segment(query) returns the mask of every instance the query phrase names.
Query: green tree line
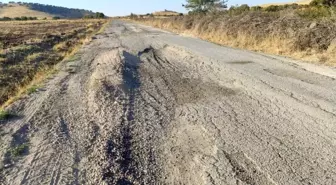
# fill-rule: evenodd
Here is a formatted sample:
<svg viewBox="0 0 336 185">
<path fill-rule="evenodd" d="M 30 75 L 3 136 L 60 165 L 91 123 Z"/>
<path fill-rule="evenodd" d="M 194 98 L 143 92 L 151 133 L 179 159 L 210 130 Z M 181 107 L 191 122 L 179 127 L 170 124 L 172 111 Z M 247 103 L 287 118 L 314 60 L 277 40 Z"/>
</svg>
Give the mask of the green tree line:
<svg viewBox="0 0 336 185">
<path fill-rule="evenodd" d="M 31 17 L 23 16 L 21 17 L 17 17 L 13 18 L 7 17 L 0 18 L 0 21 L 14 21 L 12 20 L 21 21 L 36 20 L 38 20 L 38 18 L 36 17 Z"/>
</svg>

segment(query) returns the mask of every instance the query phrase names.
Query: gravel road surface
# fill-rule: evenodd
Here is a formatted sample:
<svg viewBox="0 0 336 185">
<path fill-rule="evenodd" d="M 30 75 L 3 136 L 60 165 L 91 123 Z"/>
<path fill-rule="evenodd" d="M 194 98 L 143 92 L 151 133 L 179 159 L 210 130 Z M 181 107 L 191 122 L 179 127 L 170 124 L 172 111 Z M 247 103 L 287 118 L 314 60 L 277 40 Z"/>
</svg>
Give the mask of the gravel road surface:
<svg viewBox="0 0 336 185">
<path fill-rule="evenodd" d="M 61 63 L 57 68 L 61 69 L 41 87 L 38 92 L 22 98 L 8 109 L 18 115 L 0 124 L 0 145 L 1 149 L 0 184 L 28 185 L 105 184 L 127 185 L 132 184 L 249 185 L 336 185 L 336 69 L 305 64 L 283 58 L 219 46 L 195 38 L 185 37 L 148 27 L 120 21 L 113 21 L 102 34 L 80 50 L 73 61 Z"/>
</svg>

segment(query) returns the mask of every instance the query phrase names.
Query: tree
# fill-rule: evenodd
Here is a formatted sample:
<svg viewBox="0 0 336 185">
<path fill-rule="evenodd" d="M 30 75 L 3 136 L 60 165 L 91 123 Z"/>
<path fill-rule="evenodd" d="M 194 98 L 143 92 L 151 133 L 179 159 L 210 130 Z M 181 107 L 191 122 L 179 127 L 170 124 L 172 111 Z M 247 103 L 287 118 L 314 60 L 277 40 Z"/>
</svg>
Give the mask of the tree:
<svg viewBox="0 0 336 185">
<path fill-rule="evenodd" d="M 131 20 L 132 19 L 137 18 L 137 15 L 136 15 L 132 13 L 130 15 Z"/>
<path fill-rule="evenodd" d="M 183 5 L 186 9 L 197 12 L 206 12 L 214 10 L 223 9 L 227 8 L 227 0 L 186 0 L 187 2 L 187 4 Z"/>
<path fill-rule="evenodd" d="M 105 18 L 105 15 L 103 13 L 99 12 L 97 12 L 95 16 L 95 18 L 101 19 Z"/>
</svg>

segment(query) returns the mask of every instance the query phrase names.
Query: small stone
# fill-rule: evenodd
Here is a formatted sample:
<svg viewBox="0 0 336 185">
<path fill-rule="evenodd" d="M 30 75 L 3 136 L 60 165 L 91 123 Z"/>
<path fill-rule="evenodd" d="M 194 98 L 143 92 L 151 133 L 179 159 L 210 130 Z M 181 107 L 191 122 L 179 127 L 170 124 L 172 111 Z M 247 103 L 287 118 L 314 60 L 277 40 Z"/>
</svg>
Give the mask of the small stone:
<svg viewBox="0 0 336 185">
<path fill-rule="evenodd" d="M 5 163 L 4 168 L 8 168 L 12 166 L 12 164 L 6 164 Z"/>
<path fill-rule="evenodd" d="M 312 29 L 316 27 L 318 25 L 316 24 L 318 23 L 314 22 L 310 24 L 309 28 Z"/>
</svg>

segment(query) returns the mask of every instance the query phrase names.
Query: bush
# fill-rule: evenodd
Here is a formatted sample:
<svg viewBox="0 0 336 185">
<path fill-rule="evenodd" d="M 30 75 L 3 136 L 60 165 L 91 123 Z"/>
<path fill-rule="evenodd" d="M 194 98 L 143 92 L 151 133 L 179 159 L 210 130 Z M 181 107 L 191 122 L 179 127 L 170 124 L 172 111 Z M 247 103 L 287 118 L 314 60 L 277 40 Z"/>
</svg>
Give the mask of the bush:
<svg viewBox="0 0 336 185">
<path fill-rule="evenodd" d="M 260 6 L 254 6 L 249 9 L 252 11 L 261 11 L 262 9 L 262 7 Z"/>
<path fill-rule="evenodd" d="M 22 16 L 21 19 L 23 21 L 27 21 L 28 19 L 28 17 L 24 16 Z"/>
<path fill-rule="evenodd" d="M 2 17 L 4 18 L 0 18 L 0 21 L 11 21 L 12 19 L 8 17 Z"/>
<path fill-rule="evenodd" d="M 242 11 L 249 11 L 250 9 L 250 7 L 246 4 L 242 4 L 241 6 L 237 7 L 236 11 L 237 10 Z"/>
<path fill-rule="evenodd" d="M 15 115 L 8 112 L 4 110 L 0 110 L 0 121 L 3 121 L 11 118 L 15 116 Z"/>
<path fill-rule="evenodd" d="M 56 16 L 51 19 L 56 20 L 62 19 L 60 17 Z"/>
<path fill-rule="evenodd" d="M 312 6 L 336 6 L 336 0 L 314 0 L 309 4 Z"/>
<path fill-rule="evenodd" d="M 291 4 L 287 4 L 280 6 L 281 8 L 279 9 L 295 9 L 300 8 L 300 5 L 299 5 L 295 3 Z"/>
<path fill-rule="evenodd" d="M 28 17 L 28 20 L 37 20 L 37 17 Z"/>
<path fill-rule="evenodd" d="M 97 12 L 98 13 L 86 15 L 82 18 L 87 19 L 101 19 L 105 18 L 105 15 L 103 13 Z"/>
<path fill-rule="evenodd" d="M 241 14 L 250 10 L 250 8 L 247 4 L 243 4 L 239 6 L 231 6 L 229 10 L 229 13 L 232 14 L 237 15 Z"/>
<path fill-rule="evenodd" d="M 29 17 L 24 16 L 20 17 L 16 17 L 12 19 L 13 18 L 7 17 L 0 18 L 0 21 L 9 21 L 13 20 L 20 21 L 35 20 L 39 20 L 38 19 L 37 17 Z"/>
<path fill-rule="evenodd" d="M 330 9 L 328 7 L 320 6 L 314 6 L 316 7 L 312 7 L 300 9 L 296 10 L 297 14 L 302 17 L 305 18 L 312 19 L 316 19 L 326 17 L 330 17 L 332 15 Z"/>
<path fill-rule="evenodd" d="M 3 20 L 8 21 L 13 20 L 9 17 L 3 17 Z"/>
<path fill-rule="evenodd" d="M 276 12 L 281 10 L 282 8 L 280 6 L 276 5 L 271 5 L 263 9 L 267 12 Z"/>
<path fill-rule="evenodd" d="M 20 144 L 22 145 L 17 146 L 10 151 L 12 156 L 14 157 L 18 157 L 23 155 L 28 149 L 28 144 L 26 143 L 24 144 Z"/>
<path fill-rule="evenodd" d="M 86 15 L 82 18 L 87 19 L 93 19 L 95 17 L 92 15 Z"/>
</svg>

